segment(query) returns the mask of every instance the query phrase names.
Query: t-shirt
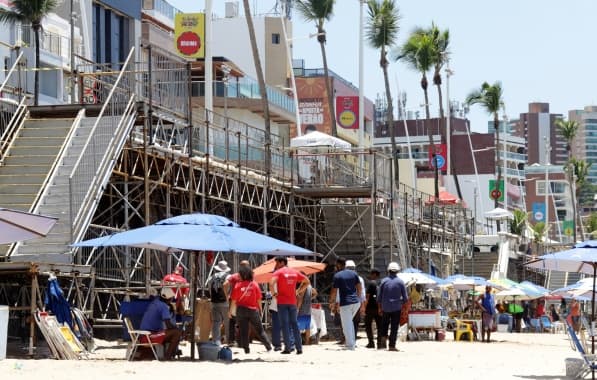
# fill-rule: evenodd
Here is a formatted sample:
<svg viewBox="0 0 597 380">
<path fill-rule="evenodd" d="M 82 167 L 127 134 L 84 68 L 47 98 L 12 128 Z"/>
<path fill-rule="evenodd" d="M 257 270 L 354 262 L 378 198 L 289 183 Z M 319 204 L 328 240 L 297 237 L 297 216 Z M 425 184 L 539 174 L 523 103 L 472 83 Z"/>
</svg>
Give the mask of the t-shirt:
<svg viewBox="0 0 597 380">
<path fill-rule="evenodd" d="M 368 300 L 367 304 L 366 311 L 370 312 L 377 313 L 377 307 L 378 309 L 377 302 L 377 292 L 378 290 L 377 281 L 373 280 L 370 280 L 367 286 L 366 293 L 367 297 L 368 295 Z"/>
<path fill-rule="evenodd" d="M 333 278 L 333 288 L 338 289 L 339 295 L 339 302 L 340 306 L 344 306 L 352 304 L 359 303 L 359 296 L 357 293 L 356 285 L 360 283 L 359 277 L 354 271 L 345 269 L 336 273 Z"/>
<path fill-rule="evenodd" d="M 238 307 L 240 306 L 255 310 L 258 310 L 258 306 L 261 299 L 261 291 L 258 284 L 254 281 L 242 281 L 236 283 L 232 291 L 231 299 L 235 301 Z"/>
<path fill-rule="evenodd" d="M 142 318 L 140 326 L 140 330 L 147 330 L 152 332 L 163 331 L 165 327 L 164 321 L 171 319 L 171 315 L 170 310 L 167 304 L 160 300 L 157 296 L 148 306 Z"/>
<path fill-rule="evenodd" d="M 278 291 L 277 302 L 278 305 L 296 305 L 297 302 L 296 297 L 296 284 L 301 281 L 305 280 L 306 276 L 293 268 L 283 267 L 273 273 L 273 277 L 277 279 L 277 293 Z"/>
</svg>

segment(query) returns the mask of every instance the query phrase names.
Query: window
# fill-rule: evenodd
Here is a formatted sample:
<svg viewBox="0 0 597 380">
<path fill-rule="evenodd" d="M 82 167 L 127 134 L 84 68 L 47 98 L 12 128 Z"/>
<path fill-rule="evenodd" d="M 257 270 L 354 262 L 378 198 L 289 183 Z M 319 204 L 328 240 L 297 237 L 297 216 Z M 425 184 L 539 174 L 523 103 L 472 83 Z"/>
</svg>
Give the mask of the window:
<svg viewBox="0 0 597 380">
<path fill-rule="evenodd" d="M 273 33 L 272 36 L 272 44 L 276 44 L 276 45 L 280 44 L 280 34 L 278 33 Z"/>
</svg>

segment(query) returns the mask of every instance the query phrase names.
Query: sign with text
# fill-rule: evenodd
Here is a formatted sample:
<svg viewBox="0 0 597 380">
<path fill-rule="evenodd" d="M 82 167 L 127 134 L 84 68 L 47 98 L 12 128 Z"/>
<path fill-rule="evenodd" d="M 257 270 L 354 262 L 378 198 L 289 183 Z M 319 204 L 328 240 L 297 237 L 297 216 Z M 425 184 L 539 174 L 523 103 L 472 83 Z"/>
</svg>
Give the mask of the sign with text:
<svg viewBox="0 0 597 380">
<path fill-rule="evenodd" d="M 336 96 L 336 116 L 337 122 L 342 128 L 349 129 L 359 129 L 359 100 L 358 96 Z"/>
<path fill-rule="evenodd" d="M 175 29 L 174 34 L 175 48 L 178 54 L 186 58 L 204 58 L 205 52 L 204 38 L 205 36 L 205 13 L 177 13 L 175 16 Z"/>
</svg>

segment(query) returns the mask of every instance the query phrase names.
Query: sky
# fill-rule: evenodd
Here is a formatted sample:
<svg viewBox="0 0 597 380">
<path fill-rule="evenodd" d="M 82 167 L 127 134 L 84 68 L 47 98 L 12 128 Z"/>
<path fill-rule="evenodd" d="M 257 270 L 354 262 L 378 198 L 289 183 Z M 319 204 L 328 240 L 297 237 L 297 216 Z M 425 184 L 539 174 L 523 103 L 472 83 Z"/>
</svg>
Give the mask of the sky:
<svg viewBox="0 0 597 380">
<path fill-rule="evenodd" d="M 450 68 L 454 72 L 449 81 L 449 98 L 462 104 L 468 94 L 481 87 L 482 82 L 502 82 L 506 111 L 508 119 L 517 119 L 520 113 L 527 112 L 529 102 L 550 102 L 550 112 L 567 115 L 569 110 L 580 109 L 597 102 L 597 61 L 595 43 L 597 35 L 597 0 L 508 0 L 494 1 L 454 0 L 396 0 L 400 13 L 398 45 L 402 45 L 415 27 L 430 27 L 433 21 L 440 29 L 448 29 L 450 33 Z M 333 17 L 326 23 L 328 68 L 359 87 L 359 0 L 336 0 Z M 389 78 L 394 105 L 398 90 L 407 94 L 406 110 L 419 111 L 424 118 L 424 98 L 420 83 L 421 75 L 403 64 L 392 61 L 389 67 Z M 306 68 L 323 68 L 318 42 L 305 37 L 316 31 L 315 24 L 304 22 L 296 10 L 293 14 L 294 34 L 293 59 L 304 59 Z M 383 74 L 379 65 L 379 51 L 368 47 L 365 40 L 364 59 L 364 94 L 373 101 L 384 92 Z M 473 131 L 486 132 L 488 121 L 492 118 L 479 106 L 472 106 L 468 115 Z M 203 12 L 205 7 L 205 0 L 167 0 L 174 6 L 185 12 Z M 262 14 L 273 10 L 276 0 L 249 0 L 253 13 Z M 438 100 L 436 88 L 430 85 L 429 100 L 432 117 L 438 114 Z M 213 12 L 223 18 L 225 0 L 213 0 Z M 243 1 L 239 0 L 239 14 L 243 14 Z M 444 75 L 444 97 L 446 91 Z"/>
</svg>

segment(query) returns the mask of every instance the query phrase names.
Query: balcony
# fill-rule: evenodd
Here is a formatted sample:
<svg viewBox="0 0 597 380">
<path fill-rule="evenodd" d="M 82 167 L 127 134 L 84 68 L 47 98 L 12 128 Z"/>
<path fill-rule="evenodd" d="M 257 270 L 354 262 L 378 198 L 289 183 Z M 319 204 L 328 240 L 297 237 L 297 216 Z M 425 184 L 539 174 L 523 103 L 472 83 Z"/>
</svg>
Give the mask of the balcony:
<svg viewBox="0 0 597 380">
<path fill-rule="evenodd" d="M 56 56 L 61 57 L 68 63 L 70 60 L 70 38 L 57 34 L 41 30 L 40 33 L 40 50 L 50 53 Z M 34 48 L 35 44 L 35 35 L 33 30 L 30 25 L 22 25 L 21 28 L 16 29 L 17 33 L 16 40 L 18 45 L 26 47 Z M 83 47 L 80 43 L 75 46 L 75 53 L 81 55 L 82 55 Z"/>
</svg>

